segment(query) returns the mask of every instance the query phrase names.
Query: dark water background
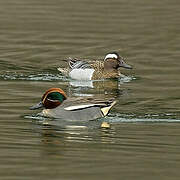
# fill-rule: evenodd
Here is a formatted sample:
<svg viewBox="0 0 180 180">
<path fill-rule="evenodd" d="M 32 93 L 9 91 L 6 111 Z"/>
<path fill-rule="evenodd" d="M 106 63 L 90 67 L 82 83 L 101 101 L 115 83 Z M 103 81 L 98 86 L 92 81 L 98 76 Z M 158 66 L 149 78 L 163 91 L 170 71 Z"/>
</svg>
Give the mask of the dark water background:
<svg viewBox="0 0 180 180">
<path fill-rule="evenodd" d="M 97 1 L 91 0 L 58 0 L 28 0 L 0 1 L 0 110 L 0 179 L 6 180 L 42 179 L 46 180 L 53 179 L 132 179 L 136 180 L 143 179 L 149 180 L 154 179 L 172 180 L 179 179 L 180 157 L 179 153 L 180 143 L 180 77 L 179 44 L 180 14 L 179 10 L 180 2 L 176 0 L 170 0 L 157 1 L 131 0 L 127 1 L 123 0 L 101 0 Z M 50 87 L 60 87 L 66 91 L 69 96 L 96 96 L 117 97 L 117 103 L 108 118 L 102 119 L 111 123 L 111 129 L 100 129 L 98 121 L 86 122 L 58 122 L 58 127 L 42 127 L 40 120 L 32 119 L 33 112 L 27 108 L 38 101 L 43 93 Z M 76 82 L 63 78 L 55 68 L 66 65 L 62 60 L 68 57 L 97 58 L 103 58 L 106 53 L 113 50 L 119 52 L 123 56 L 127 58 L 127 62 L 135 67 L 132 71 L 122 70 L 127 76 L 124 80 L 114 81 L 94 82 L 87 86 L 79 86 Z"/>
</svg>

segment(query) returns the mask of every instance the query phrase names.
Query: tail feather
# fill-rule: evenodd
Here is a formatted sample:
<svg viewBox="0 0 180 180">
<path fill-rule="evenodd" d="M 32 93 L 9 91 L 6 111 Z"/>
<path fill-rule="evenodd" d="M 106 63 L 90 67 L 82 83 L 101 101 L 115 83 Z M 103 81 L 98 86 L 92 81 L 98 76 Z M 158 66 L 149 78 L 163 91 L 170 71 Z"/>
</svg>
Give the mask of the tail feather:
<svg viewBox="0 0 180 180">
<path fill-rule="evenodd" d="M 104 116 L 106 116 L 109 112 L 112 107 L 116 104 L 116 101 L 113 101 L 110 105 L 105 107 L 101 108 L 101 110 Z"/>
<path fill-rule="evenodd" d="M 70 71 L 66 68 L 62 68 L 60 67 L 56 69 L 61 72 L 62 75 L 67 76 L 68 76 L 69 72 Z"/>
</svg>

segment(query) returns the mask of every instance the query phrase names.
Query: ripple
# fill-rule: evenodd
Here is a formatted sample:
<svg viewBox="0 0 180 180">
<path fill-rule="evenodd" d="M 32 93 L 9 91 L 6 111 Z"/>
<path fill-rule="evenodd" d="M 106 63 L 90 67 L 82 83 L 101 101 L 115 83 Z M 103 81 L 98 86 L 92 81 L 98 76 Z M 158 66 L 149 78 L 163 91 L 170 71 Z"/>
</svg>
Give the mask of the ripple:
<svg viewBox="0 0 180 180">
<path fill-rule="evenodd" d="M 7 80 L 16 80 L 33 81 L 59 81 L 57 80 L 65 81 L 69 81 L 69 82 L 71 86 L 80 87 L 80 86 L 85 87 L 85 86 L 93 88 L 93 82 L 101 81 L 105 81 L 103 80 L 99 80 L 87 81 L 83 81 L 73 80 L 62 75 L 58 73 L 59 74 L 48 72 L 50 73 L 44 73 L 42 72 L 34 74 L 25 73 L 11 72 L 7 71 L 6 73 L 0 74 L 0 79 Z M 124 76 L 118 79 L 118 80 L 120 84 L 127 83 L 131 81 L 136 79 L 136 77 L 130 76 L 126 76 L 122 75 Z"/>
<path fill-rule="evenodd" d="M 118 114 L 111 114 L 108 116 L 103 118 L 99 118 L 98 121 L 99 122 L 108 122 L 112 124 L 121 123 L 139 123 L 137 122 L 146 123 L 175 123 L 180 122 L 180 120 L 178 117 L 178 115 L 172 113 L 164 114 L 146 114 L 139 116 L 135 114 L 120 114 L 116 113 Z M 53 119 L 48 118 L 41 116 L 39 115 L 41 114 L 34 115 L 36 114 L 31 114 L 33 115 L 25 115 L 24 118 L 28 119 L 37 120 L 37 122 L 41 122 L 45 125 L 44 121 L 48 121 L 49 120 L 54 123 L 49 123 L 49 125 L 62 125 L 62 123 L 66 122 L 71 122 L 82 124 L 85 122 L 86 122 L 86 126 L 88 123 L 94 122 L 92 121 L 75 121 L 60 119 L 60 122 L 59 119 L 54 119 L 54 121 L 52 121 Z M 95 121 L 97 120 L 93 120 Z"/>
<path fill-rule="evenodd" d="M 157 122 L 157 123 L 161 122 L 168 123 L 175 123 L 180 122 L 180 119 L 178 115 L 176 114 L 171 113 L 159 114 L 146 114 L 142 115 L 132 114 L 120 114 L 116 113 L 118 114 L 110 114 L 107 118 L 106 116 L 106 121 L 112 123 L 134 123 L 138 122 L 147 123 L 153 123 Z"/>
<path fill-rule="evenodd" d="M 0 75 L 0 79 L 7 80 L 19 80 L 34 81 L 53 81 L 64 80 L 64 81 L 68 79 L 64 77 L 59 74 L 44 73 L 32 74 L 15 73 L 5 73 L 7 74 L 2 74 Z"/>
<path fill-rule="evenodd" d="M 37 114 L 33 114 L 31 115 L 25 115 L 24 118 L 27 119 L 31 119 L 39 121 L 43 121 L 49 119 L 49 118 L 44 117 Z"/>
<path fill-rule="evenodd" d="M 121 84 L 131 82 L 132 80 L 136 80 L 137 78 L 133 76 L 127 76 L 123 75 L 122 77 L 118 79 L 120 83 Z"/>
</svg>

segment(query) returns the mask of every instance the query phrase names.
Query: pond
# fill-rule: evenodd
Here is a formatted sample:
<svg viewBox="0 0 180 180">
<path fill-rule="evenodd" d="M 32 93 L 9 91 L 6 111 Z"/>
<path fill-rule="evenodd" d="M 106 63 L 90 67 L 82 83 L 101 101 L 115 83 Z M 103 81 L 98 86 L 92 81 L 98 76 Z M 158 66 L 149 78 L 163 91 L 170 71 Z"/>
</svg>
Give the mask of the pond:
<svg viewBox="0 0 180 180">
<path fill-rule="evenodd" d="M 26 179 L 51 179 L 55 180 L 64 179 L 159 179 L 168 180 L 179 179 L 180 174 L 179 170 L 180 164 L 179 152 L 180 144 L 180 132 L 179 128 L 180 120 L 180 76 L 179 46 L 180 38 L 179 33 L 180 25 L 179 21 L 180 17 L 179 8 L 180 2 L 173 0 L 156 1 L 152 0 L 147 1 L 139 0 L 114 0 L 110 1 L 106 0 L 92 1 L 88 0 L 66 1 L 49 0 L 43 1 L 6 0 L 0 2 L 0 85 L 0 124 L 1 128 L 0 135 L 0 179 L 11 179 L 15 180 Z M 103 97 L 116 98 L 117 103 L 112 109 L 108 117 L 93 121 L 87 122 L 56 120 L 54 126 L 46 126 L 42 125 L 43 118 L 38 118 L 34 115 L 40 111 L 29 111 L 30 106 L 39 101 L 43 93 L 50 87 L 62 88 L 70 97 Z M 116 51 L 126 58 L 126 62 L 133 66 L 132 70 L 120 69 L 126 77 L 116 80 L 111 80 L 87 82 L 79 82 L 63 77 L 56 68 L 66 66 L 65 59 L 72 57 L 91 59 L 103 59 L 105 54 L 112 51 Z M 111 124 L 111 129 L 100 128 L 101 121 L 106 121 Z"/>
</svg>

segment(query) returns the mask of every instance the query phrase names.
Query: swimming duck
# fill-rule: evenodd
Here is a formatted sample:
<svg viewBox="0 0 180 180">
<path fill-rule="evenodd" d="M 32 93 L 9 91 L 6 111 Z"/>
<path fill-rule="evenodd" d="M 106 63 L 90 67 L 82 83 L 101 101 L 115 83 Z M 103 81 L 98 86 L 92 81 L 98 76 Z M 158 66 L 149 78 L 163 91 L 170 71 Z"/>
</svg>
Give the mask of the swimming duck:
<svg viewBox="0 0 180 180">
<path fill-rule="evenodd" d="M 99 100 L 91 98 L 81 98 L 83 97 L 75 98 L 68 98 L 64 91 L 62 89 L 58 88 L 51 88 L 46 91 L 42 97 L 41 101 L 37 104 L 29 108 L 32 110 L 42 108 L 46 108 L 39 114 L 46 117 L 59 118 L 61 118 L 67 120 L 91 120 L 102 117 L 106 116 L 109 112 L 109 111 L 116 102 L 117 101 L 111 100 L 106 100 L 108 101 L 103 100 Z"/>
<path fill-rule="evenodd" d="M 86 61 L 74 58 L 75 59 L 69 58 L 68 61 L 68 68 L 58 68 L 59 71 L 64 75 L 73 79 L 80 80 L 91 80 L 102 79 L 113 78 L 117 78 L 121 76 L 121 74 L 119 70 L 120 67 L 123 67 L 128 69 L 132 69 L 132 67 L 124 62 L 124 58 L 120 56 L 117 52 L 112 52 L 105 55 L 104 61 L 99 61 L 97 60 L 88 62 Z"/>
</svg>

